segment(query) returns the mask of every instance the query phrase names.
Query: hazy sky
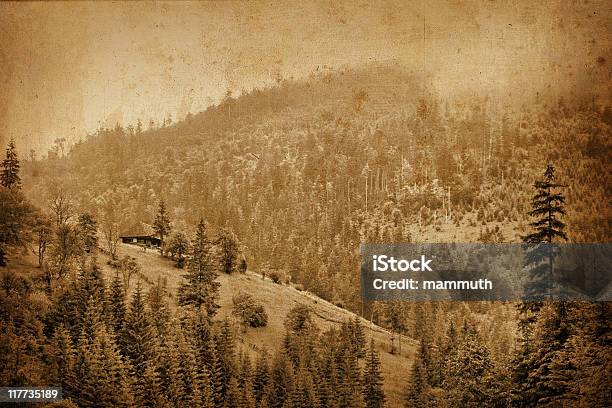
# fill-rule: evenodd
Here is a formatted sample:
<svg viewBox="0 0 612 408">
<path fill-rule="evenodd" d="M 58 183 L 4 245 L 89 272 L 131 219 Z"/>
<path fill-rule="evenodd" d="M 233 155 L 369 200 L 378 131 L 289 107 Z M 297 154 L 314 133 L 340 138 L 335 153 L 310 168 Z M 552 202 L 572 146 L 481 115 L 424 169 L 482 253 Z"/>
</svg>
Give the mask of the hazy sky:
<svg viewBox="0 0 612 408">
<path fill-rule="evenodd" d="M 301 1 L 292 2 L 139 3 L 0 3 L 0 140 L 15 136 L 20 149 L 45 148 L 58 136 L 73 140 L 102 125 L 134 123 L 137 118 L 159 120 L 167 115 L 181 119 L 188 111 L 197 112 L 218 101 L 228 89 L 235 93 L 274 83 L 277 77 L 301 77 L 324 65 L 333 67 L 394 59 L 410 67 L 429 71 L 441 95 L 473 90 L 514 95 L 567 82 L 582 87 L 597 87 L 609 92 L 609 55 L 610 4 L 605 1 L 585 1 L 570 6 L 566 2 L 550 1 L 534 6 L 532 1 L 363 1 Z"/>
</svg>

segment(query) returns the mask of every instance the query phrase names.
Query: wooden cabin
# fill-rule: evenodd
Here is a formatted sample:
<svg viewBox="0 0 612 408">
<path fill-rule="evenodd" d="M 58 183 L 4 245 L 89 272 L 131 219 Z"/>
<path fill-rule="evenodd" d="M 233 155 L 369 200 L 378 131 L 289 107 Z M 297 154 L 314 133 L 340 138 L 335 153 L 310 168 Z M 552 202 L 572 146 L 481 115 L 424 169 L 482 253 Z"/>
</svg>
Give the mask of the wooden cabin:
<svg viewBox="0 0 612 408">
<path fill-rule="evenodd" d="M 161 239 L 155 233 L 151 225 L 140 222 L 138 222 L 123 232 L 120 236 L 122 243 L 142 246 L 154 248 L 159 248 L 161 244 Z"/>
</svg>

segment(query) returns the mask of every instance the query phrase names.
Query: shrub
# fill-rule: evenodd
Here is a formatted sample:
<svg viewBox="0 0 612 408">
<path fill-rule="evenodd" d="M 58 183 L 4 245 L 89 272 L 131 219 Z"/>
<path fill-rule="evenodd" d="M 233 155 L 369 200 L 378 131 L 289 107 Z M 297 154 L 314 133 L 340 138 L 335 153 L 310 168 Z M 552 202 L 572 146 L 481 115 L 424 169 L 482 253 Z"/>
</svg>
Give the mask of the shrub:
<svg viewBox="0 0 612 408">
<path fill-rule="evenodd" d="M 107 264 L 113 268 L 117 269 L 121 268 L 123 264 L 121 260 L 117 259 L 109 259 L 107 262 Z"/>
<path fill-rule="evenodd" d="M 280 284 L 282 280 L 282 277 L 280 273 L 276 271 L 272 271 L 271 273 L 270 271 L 270 277 L 275 284 Z"/>
<path fill-rule="evenodd" d="M 233 306 L 232 314 L 239 319 L 246 326 L 255 328 L 259 327 L 263 327 L 267 325 L 268 316 L 263 306 L 259 303 L 249 294 L 240 292 L 232 298 Z"/>
<path fill-rule="evenodd" d="M 170 256 L 170 257 L 176 261 L 176 266 L 181 269 L 184 267 L 185 261 L 185 256 L 189 250 L 189 241 L 186 235 L 182 232 L 178 232 L 173 235 L 165 246 L 165 250 Z"/>
</svg>

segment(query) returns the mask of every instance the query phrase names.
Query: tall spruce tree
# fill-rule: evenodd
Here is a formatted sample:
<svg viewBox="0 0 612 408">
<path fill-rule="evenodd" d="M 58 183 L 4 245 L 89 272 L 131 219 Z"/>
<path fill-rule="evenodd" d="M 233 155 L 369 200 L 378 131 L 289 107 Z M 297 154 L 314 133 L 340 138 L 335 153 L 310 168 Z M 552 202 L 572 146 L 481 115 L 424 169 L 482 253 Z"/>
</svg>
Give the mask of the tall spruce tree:
<svg viewBox="0 0 612 408">
<path fill-rule="evenodd" d="M 239 359 L 239 368 L 237 380 L 238 380 L 238 387 L 240 391 L 239 404 L 241 408 L 255 408 L 255 398 L 253 392 L 253 372 L 249 356 L 241 351 Z"/>
<path fill-rule="evenodd" d="M 108 290 L 107 303 L 108 303 L 107 308 L 109 320 L 109 326 L 114 329 L 115 334 L 120 334 L 123 327 L 126 312 L 125 289 L 118 272 L 116 270 Z"/>
<path fill-rule="evenodd" d="M 428 384 L 430 384 L 432 379 L 433 368 L 433 364 L 432 357 L 430 353 L 430 347 L 429 340 L 426 338 L 421 339 L 418 353 L 419 353 L 419 358 L 421 365 L 422 369 Z"/>
<path fill-rule="evenodd" d="M 555 182 L 555 170 L 553 166 L 549 164 L 544 173 L 543 179 L 536 181 L 534 185 L 536 192 L 532 199 L 531 204 L 532 209 L 528 214 L 532 217 L 538 218 L 537 220 L 529 224 L 535 231 L 522 238 L 525 243 L 551 243 L 556 239 L 567 240 L 567 236 L 563 231 L 566 225 L 560 220 L 560 216 L 565 215 L 564 205 L 565 199 L 564 195 L 554 190 L 564 187 L 564 186 Z"/>
<path fill-rule="evenodd" d="M 220 234 L 218 241 L 220 249 L 220 259 L 221 269 L 224 273 L 229 274 L 236 270 L 239 252 L 238 243 L 234 233 L 227 229 L 223 229 Z"/>
<path fill-rule="evenodd" d="M 424 372 L 420 358 L 417 356 L 414 361 L 410 374 L 410 382 L 408 391 L 405 396 L 404 405 L 405 408 L 421 408 L 427 406 L 426 393 L 428 386 L 426 375 Z"/>
<path fill-rule="evenodd" d="M 158 277 L 157 283 L 150 288 L 147 294 L 147 303 L 150 314 L 150 319 L 155 330 L 155 335 L 160 339 L 166 336 L 169 322 L 171 317 L 171 313 L 169 308 L 168 299 L 167 283 L 165 278 Z"/>
<path fill-rule="evenodd" d="M 565 201 L 564 195 L 556 190 L 565 186 L 556 183 L 555 168 L 549 164 L 544 172 L 543 179 L 536 181 L 534 185 L 536 192 L 533 197 L 531 203 L 532 210 L 527 214 L 537 219 L 529 225 L 534 229 L 531 233 L 522 238 L 524 243 L 529 244 L 526 260 L 526 265 L 531 273 L 526 288 L 526 295 L 540 297 L 552 289 L 550 280 L 553 275 L 553 265 L 556 249 L 551 245 L 557 240 L 567 241 L 567 237 L 564 231 L 566 225 L 560 219 L 565 213 L 564 207 Z M 520 303 L 517 307 L 521 316 L 519 324 L 523 337 L 523 341 L 528 341 L 529 331 L 531 327 L 536 320 L 538 312 L 542 305 L 541 301 L 528 301 Z"/>
<path fill-rule="evenodd" d="M 265 401 L 270 408 L 283 408 L 288 401 L 293 389 L 293 370 L 291 365 L 283 353 L 278 353 L 276 357 L 272 368 L 270 386 L 265 396 Z"/>
<path fill-rule="evenodd" d="M 610 379 L 611 362 L 609 355 L 609 348 L 612 343 L 612 335 L 611 324 L 612 310 L 610 302 L 569 303 L 573 310 L 571 314 L 581 316 L 573 323 L 572 333 L 564 345 L 562 350 L 554 356 L 550 364 L 551 374 L 551 379 L 566 391 L 562 394 L 554 397 L 555 403 L 564 406 L 606 406 L 612 393 Z"/>
<path fill-rule="evenodd" d="M 354 318 L 349 320 L 342 323 L 341 328 L 341 334 L 348 342 L 350 346 L 352 353 L 355 357 L 357 359 L 364 357 L 365 353 L 366 343 L 365 335 L 361 321 L 359 317 L 355 316 Z"/>
<path fill-rule="evenodd" d="M 262 353 L 258 357 L 256 361 L 254 374 L 252 382 L 253 392 L 256 403 L 260 403 L 264 394 L 265 390 L 268 385 L 270 381 L 269 365 L 268 360 L 268 355 L 267 350 L 264 349 Z"/>
<path fill-rule="evenodd" d="M 25 245 L 29 240 L 27 239 L 31 218 L 34 208 L 20 191 L 13 184 L 11 188 L 0 187 L 0 266 L 5 266 L 6 262 L 6 258 L 10 249 Z"/>
<path fill-rule="evenodd" d="M 319 408 L 319 399 L 317 395 L 313 378 L 310 371 L 302 366 L 296 372 L 294 379 L 295 385 L 290 396 L 291 405 L 296 408 Z"/>
<path fill-rule="evenodd" d="M 336 367 L 336 338 L 335 330 L 333 329 L 327 331 L 324 335 L 327 337 L 321 343 L 328 345 L 322 352 L 321 360 L 317 371 L 319 375 L 317 383 L 319 399 L 321 407 L 337 408 L 338 406 L 337 392 L 338 384 L 338 371 Z"/>
<path fill-rule="evenodd" d="M 89 301 L 81 323 L 81 333 L 77 344 L 74 371 L 75 384 L 70 388 L 74 393 L 73 397 L 82 406 L 112 407 L 117 406 L 128 407 L 133 405 L 130 392 L 126 366 L 119 353 L 113 338 L 107 330 L 101 316 L 100 305 L 96 303 L 92 297 Z"/>
<path fill-rule="evenodd" d="M 446 402 L 451 406 L 490 406 L 491 390 L 491 380 L 493 364 L 491 360 L 489 350 L 482 342 L 474 328 L 466 325 L 463 338 L 448 360 L 442 388 L 446 389 Z"/>
<path fill-rule="evenodd" d="M 339 407 L 359 407 L 363 405 L 363 388 L 360 387 L 361 383 L 360 373 L 356 358 L 351 353 L 348 347 L 344 346 L 336 355 L 337 378 L 336 397 Z"/>
<path fill-rule="evenodd" d="M 113 337 L 106 329 L 103 324 L 98 330 L 91 348 L 93 360 L 100 362 L 97 384 L 97 402 L 96 406 L 107 407 L 132 407 L 134 404 L 132 397 L 131 383 L 129 378 L 127 366 L 119 353 Z"/>
<path fill-rule="evenodd" d="M 19 189 L 21 186 L 21 180 L 19 174 L 20 166 L 17 153 L 14 139 L 11 139 L 6 150 L 6 156 L 2 163 L 2 169 L 0 173 L 0 184 L 9 189 Z"/>
<path fill-rule="evenodd" d="M 559 301 L 545 303 L 540 310 L 538 318 L 534 326 L 529 346 L 523 356 L 523 360 L 517 365 L 517 369 L 528 373 L 518 378 L 517 399 L 519 405 L 530 406 L 560 406 L 561 399 L 565 396 L 569 383 L 569 376 L 564 376 L 563 371 L 572 368 L 573 361 L 565 358 L 564 349 L 570 334 L 570 328 L 568 320 L 568 302 Z"/>
<path fill-rule="evenodd" d="M 371 340 L 368 354 L 366 358 L 366 363 L 363 378 L 363 395 L 366 408 L 382 408 L 385 404 L 385 395 L 382 387 L 383 385 L 383 378 L 380 369 L 380 359 L 375 349 L 373 340 Z"/>
<path fill-rule="evenodd" d="M 198 401 L 201 401 L 203 407 L 210 407 L 214 406 L 214 391 L 212 388 L 212 373 L 205 364 L 198 363 L 197 352 L 192 339 L 187 337 L 183 330 L 176 331 L 176 339 L 179 367 L 179 384 L 177 388 L 180 393 L 178 406 L 187 407 L 198 406 Z M 209 365 L 214 366 L 214 362 L 216 358 L 216 354 L 214 354 Z"/>
<path fill-rule="evenodd" d="M 529 405 L 539 403 L 552 403 L 559 389 L 566 388 L 559 379 L 559 372 L 555 373 L 551 369 L 554 361 L 559 359 L 568 337 L 567 305 L 562 301 L 549 304 L 538 301 L 521 302 L 517 307 L 520 313 L 519 326 L 521 330 L 520 347 L 514 361 L 513 379 L 516 385 L 515 402 L 520 405 Z M 535 182 L 536 193 L 531 202 L 532 209 L 528 214 L 537 219 L 529 225 L 535 230 L 522 239 L 529 245 L 527 263 L 530 268 L 531 278 L 527 290 L 540 294 L 544 288 L 547 292 L 553 288 L 549 279 L 553 276 L 553 264 L 556 253 L 553 243 L 559 240 L 568 240 L 564 230 L 566 225 L 560 219 L 564 213 L 565 197 L 557 190 L 565 186 L 556 183 L 555 170 L 552 165 L 548 165 L 543 178 Z"/>
<path fill-rule="evenodd" d="M 220 327 L 215 331 L 214 340 L 218 354 L 221 371 L 222 385 L 222 393 L 225 397 L 229 389 L 231 379 L 236 376 L 235 359 L 235 346 L 233 333 L 228 318 L 224 318 Z"/>
<path fill-rule="evenodd" d="M 180 368 L 178 344 L 174 336 L 171 334 L 160 340 L 159 349 L 159 355 L 165 357 L 158 360 L 159 383 L 163 396 L 164 402 L 168 405 L 175 406 L 179 406 L 180 396 L 184 391 L 179 376 Z M 181 329 L 173 327 L 177 331 Z"/>
<path fill-rule="evenodd" d="M 56 384 L 62 387 L 65 396 L 72 395 L 74 388 L 76 385 L 74 372 L 75 352 L 69 331 L 61 324 L 55 330 L 50 344 L 49 351 L 51 374 L 50 378 L 53 384 Z"/>
<path fill-rule="evenodd" d="M 94 303 L 100 307 L 100 311 L 104 314 L 106 305 L 106 289 L 103 275 L 101 270 L 97 263 L 97 261 L 94 257 L 89 265 L 83 265 L 79 272 L 77 284 L 78 290 L 82 305 L 81 311 L 85 311 L 85 305 L 89 299 L 93 299 Z"/>
<path fill-rule="evenodd" d="M 225 399 L 225 377 L 222 362 L 214 340 L 211 337 L 208 341 L 209 345 L 209 349 L 208 370 L 210 374 L 210 383 L 215 406 L 222 406 Z"/>
<path fill-rule="evenodd" d="M 138 281 L 126 316 L 125 321 L 121 335 L 121 343 L 124 349 L 124 353 L 131 366 L 131 370 L 130 374 L 135 384 L 134 394 L 136 400 L 140 402 L 149 401 L 155 395 L 147 395 L 148 389 L 153 387 L 157 380 L 154 373 L 151 368 L 152 363 L 155 359 L 155 353 L 156 347 L 154 333 L 151 321 L 145 307 L 145 301 L 140 281 Z"/>
<path fill-rule="evenodd" d="M 78 221 L 77 230 L 81 243 L 83 249 L 86 253 L 90 253 L 96 249 L 98 245 L 97 226 L 97 221 L 91 214 L 87 213 L 79 214 Z"/>
<path fill-rule="evenodd" d="M 165 238 L 170 234 L 171 228 L 171 223 L 166 207 L 164 200 L 162 199 L 159 204 L 159 208 L 153 223 L 153 228 L 156 233 L 159 237 L 161 242 L 160 249 L 161 256 L 164 254 L 164 250 Z"/>
<path fill-rule="evenodd" d="M 196 230 L 195 236 L 192 242 L 190 258 L 188 264 L 188 272 L 185 276 L 186 282 L 181 284 L 178 290 L 178 301 L 181 306 L 189 305 L 205 312 L 209 320 L 212 320 L 219 307 L 217 303 L 220 285 L 217 281 L 217 272 L 214 265 L 212 246 L 207 236 L 206 227 L 203 220 L 200 220 Z"/>
</svg>

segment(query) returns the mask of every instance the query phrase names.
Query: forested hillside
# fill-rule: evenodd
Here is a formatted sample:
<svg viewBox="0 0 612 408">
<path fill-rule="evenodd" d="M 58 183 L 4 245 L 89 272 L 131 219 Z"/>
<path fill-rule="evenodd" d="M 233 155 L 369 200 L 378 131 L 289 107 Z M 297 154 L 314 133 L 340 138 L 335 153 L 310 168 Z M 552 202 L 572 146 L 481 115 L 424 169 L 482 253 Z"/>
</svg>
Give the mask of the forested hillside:
<svg viewBox="0 0 612 408">
<path fill-rule="evenodd" d="M 90 395 L 73 385 L 74 371 L 63 372 L 64 356 L 70 355 L 70 370 L 82 368 L 93 378 L 88 391 L 101 389 L 97 372 L 86 364 L 104 355 L 114 374 L 111 390 L 133 391 L 137 406 L 189 405 L 195 397 L 221 408 L 243 395 L 242 406 L 252 406 L 255 376 L 246 357 L 237 355 L 228 320 L 218 319 L 218 272 L 255 272 L 289 288 L 308 292 L 391 330 L 388 346 L 365 346 L 359 318 L 322 331 L 312 325 L 311 310 L 298 306 L 285 312 L 283 343 L 263 373 L 270 387 L 254 397 L 261 406 L 288 407 L 295 406 L 382 407 L 382 401 L 408 406 L 525 406 L 582 403 L 597 407 L 609 394 L 609 304 L 552 302 L 517 311 L 514 304 L 497 302 L 362 303 L 359 296 L 359 243 L 372 242 L 518 242 L 532 230 L 534 182 L 555 166 L 555 181 L 565 197 L 559 208 L 569 242 L 608 242 L 610 238 L 610 130 L 612 111 L 581 100 L 536 101 L 523 109 L 488 96 L 457 101 L 440 99 L 424 78 L 393 65 L 369 65 L 358 69 L 324 70 L 305 79 L 280 81 L 275 87 L 227 97 L 222 103 L 178 122 L 138 124 L 99 130 L 71 147 L 59 140 L 43 159 L 22 161 L 22 183 L 3 183 L 7 206 L 26 214 L 21 240 L 3 236 L 0 249 L 8 251 L 9 269 L 4 273 L 3 316 L 12 322 L 4 333 L 7 356 L 22 355 L 32 359 L 32 372 L 4 370 L 3 376 L 22 383 L 45 380 L 38 372 L 48 365 L 82 406 L 95 405 Z M 119 290 L 133 272 L 151 280 L 150 267 L 117 255 L 118 236 L 135 223 L 150 224 L 165 237 L 162 253 L 176 260 L 176 294 L 153 282 L 145 289 Z M 411 369 L 382 379 L 380 363 L 398 351 L 397 333 L 420 341 Z M 41 276 L 16 276 L 10 264 L 19 258 L 14 247 L 26 242 L 39 257 Z M 247 296 L 236 300 L 240 320 L 266 325 L 260 306 Z M 18 348 L 15 340 L 30 335 L 32 349 L 44 347 L 49 361 Z M 115 276 L 102 277 L 95 254 L 98 246 L 102 249 Z M 182 351 L 162 364 L 157 362 L 161 347 Z M 144 390 L 158 385 L 165 381 L 153 402 Z M 166 314 L 171 297 L 176 297 L 177 311 Z M 228 270 L 218 256 L 232 252 Z M 14 146 L 7 149 L 7 163 L 13 163 Z M 400 377 L 406 380 L 404 392 L 397 392 Z M 25 298 L 33 300 L 28 308 L 19 308 Z M 13 316 L 30 324 L 15 325 Z M 383 395 L 394 382 L 394 394 Z M 141 354 L 133 349 L 141 346 L 149 349 Z M 123 311 L 111 307 L 123 302 Z"/>
<path fill-rule="evenodd" d="M 374 65 L 359 70 L 329 71 L 301 81 L 285 81 L 270 89 L 254 91 L 212 107 L 177 124 L 167 122 L 144 131 L 142 124 L 100 130 L 65 152 L 61 144 L 48 154 L 48 159 L 27 164 L 27 192 L 36 202 L 45 203 L 63 194 L 81 208 L 94 208 L 104 223 L 126 226 L 136 220 L 151 223 L 160 200 L 165 199 L 175 231 L 187 231 L 201 216 L 215 228 L 226 227 L 234 231 L 246 253 L 249 267 L 255 270 L 275 269 L 319 296 L 360 311 L 358 295 L 358 245 L 362 242 L 388 242 L 437 240 L 454 242 L 482 240 L 513 242 L 524 232 L 531 186 L 546 162 L 555 163 L 561 182 L 567 184 L 569 238 L 574 242 L 605 242 L 610 235 L 608 205 L 611 184 L 606 162 L 610 154 L 609 124 L 612 118 L 609 110 L 559 101 L 552 106 L 543 104 L 514 111 L 509 106 L 483 98 L 461 103 L 439 100 L 417 77 L 394 66 Z"/>
</svg>

